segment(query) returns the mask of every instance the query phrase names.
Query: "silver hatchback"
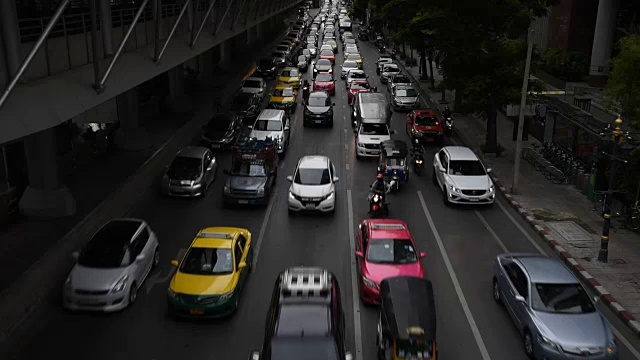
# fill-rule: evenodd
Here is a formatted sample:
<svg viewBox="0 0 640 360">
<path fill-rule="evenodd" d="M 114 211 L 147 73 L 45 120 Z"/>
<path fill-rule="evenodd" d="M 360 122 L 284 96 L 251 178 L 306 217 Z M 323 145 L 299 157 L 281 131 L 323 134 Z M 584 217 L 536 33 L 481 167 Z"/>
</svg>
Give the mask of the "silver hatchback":
<svg viewBox="0 0 640 360">
<path fill-rule="evenodd" d="M 203 147 L 190 146 L 179 151 L 170 166 L 168 166 L 162 180 L 161 191 L 164 195 L 183 197 L 195 197 L 200 196 L 204 197 L 209 187 L 216 177 L 217 171 L 217 164 L 216 159 L 210 150 Z"/>
<path fill-rule="evenodd" d="M 605 319 L 596 308 L 594 303 L 577 279 L 559 260 L 538 254 L 526 254 L 508 253 L 497 256 L 493 268 L 493 296 L 495 301 L 505 307 L 522 335 L 524 349 L 527 356 L 533 359 L 574 359 L 609 360 L 618 359 L 618 351 L 613 334 Z"/>
</svg>

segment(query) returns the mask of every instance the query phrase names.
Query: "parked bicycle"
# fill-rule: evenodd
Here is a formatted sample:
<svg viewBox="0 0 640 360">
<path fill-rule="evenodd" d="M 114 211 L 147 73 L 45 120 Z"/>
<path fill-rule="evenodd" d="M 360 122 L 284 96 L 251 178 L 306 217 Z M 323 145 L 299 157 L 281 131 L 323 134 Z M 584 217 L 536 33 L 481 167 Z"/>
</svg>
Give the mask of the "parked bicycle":
<svg viewBox="0 0 640 360">
<path fill-rule="evenodd" d="M 523 150 L 522 155 L 523 159 L 527 160 L 536 170 L 541 172 L 546 178 L 556 184 L 567 184 L 575 182 L 575 179 L 578 174 L 585 171 L 586 167 L 580 161 L 567 151 L 561 147 L 550 142 L 546 142 L 542 144 L 532 144 L 531 147 Z"/>
<path fill-rule="evenodd" d="M 619 211 L 615 210 L 611 207 L 610 212 L 612 218 L 621 218 L 621 222 L 624 228 L 635 231 L 640 230 L 640 201 L 637 194 L 634 202 L 632 204 L 628 199 L 630 194 L 626 192 L 614 191 L 613 194 L 614 198 L 610 199 L 613 207 L 615 199 L 620 201 L 622 205 Z M 594 191 L 594 197 L 593 201 L 594 207 L 593 211 L 599 211 L 601 216 L 604 217 L 606 206 L 607 197 L 609 196 L 607 191 Z"/>
</svg>

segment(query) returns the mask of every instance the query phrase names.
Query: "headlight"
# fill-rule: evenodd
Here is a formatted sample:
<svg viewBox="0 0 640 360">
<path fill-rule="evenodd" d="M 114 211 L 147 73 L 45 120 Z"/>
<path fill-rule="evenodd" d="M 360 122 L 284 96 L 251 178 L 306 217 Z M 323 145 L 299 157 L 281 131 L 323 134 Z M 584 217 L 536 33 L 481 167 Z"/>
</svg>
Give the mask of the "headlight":
<svg viewBox="0 0 640 360">
<path fill-rule="evenodd" d="M 263 187 L 259 187 L 261 188 L 258 188 L 257 194 L 260 195 L 264 195 L 265 193 L 265 188 Z"/>
<path fill-rule="evenodd" d="M 169 288 L 167 290 L 167 294 L 168 298 L 173 299 L 176 297 L 176 293 L 174 292 Z"/>
<path fill-rule="evenodd" d="M 616 350 L 616 345 L 614 340 L 612 339 L 608 342 L 606 350 L 608 354 L 611 354 L 615 352 Z"/>
<path fill-rule="evenodd" d="M 360 147 L 365 147 L 363 143 L 359 143 L 358 141 L 357 146 Z"/>
<path fill-rule="evenodd" d="M 305 108 L 305 115 L 313 115 L 313 113 L 307 108 Z"/>
<path fill-rule="evenodd" d="M 116 282 L 112 288 L 112 291 L 117 293 L 118 292 L 123 291 L 126 286 L 128 278 L 128 275 L 126 275 Z"/>
<path fill-rule="evenodd" d="M 370 288 L 372 288 L 377 290 L 378 289 L 378 285 L 373 281 L 363 276 L 362 278 L 364 285 Z"/>
<path fill-rule="evenodd" d="M 70 274 L 66 279 L 64 284 L 65 288 L 71 288 L 72 286 L 72 277 Z"/>
<path fill-rule="evenodd" d="M 416 164 L 422 164 L 423 162 L 423 160 L 419 159 L 417 159 L 416 162 Z"/>
<path fill-rule="evenodd" d="M 541 345 L 552 349 L 557 350 L 559 349 L 557 344 L 549 339 L 542 335 L 540 335 L 539 334 L 538 339 Z"/>
<path fill-rule="evenodd" d="M 456 186 L 450 185 L 449 184 L 449 189 L 454 192 L 460 192 L 460 189 L 455 187 Z"/>
<path fill-rule="evenodd" d="M 377 194 L 376 193 L 373 197 L 373 201 L 375 202 L 379 202 L 380 200 L 380 196 Z"/>
<path fill-rule="evenodd" d="M 225 185 L 224 188 L 224 193 L 226 194 L 230 194 L 231 192 L 230 186 L 229 185 Z"/>
<path fill-rule="evenodd" d="M 220 295 L 220 296 L 218 300 L 219 303 L 225 302 L 229 300 L 233 295 L 233 291 L 227 293 Z"/>
<path fill-rule="evenodd" d="M 493 193 L 495 189 L 494 185 L 490 185 L 489 190 L 488 192 L 491 193 Z"/>
<path fill-rule="evenodd" d="M 180 183 L 182 185 L 192 185 L 192 181 L 190 180 L 181 180 Z"/>
</svg>

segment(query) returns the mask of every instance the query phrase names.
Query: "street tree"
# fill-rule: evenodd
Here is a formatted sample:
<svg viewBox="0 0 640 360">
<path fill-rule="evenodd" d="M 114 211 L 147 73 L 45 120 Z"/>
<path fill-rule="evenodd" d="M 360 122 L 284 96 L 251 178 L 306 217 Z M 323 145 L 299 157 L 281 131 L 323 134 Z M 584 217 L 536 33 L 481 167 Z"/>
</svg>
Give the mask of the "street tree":
<svg viewBox="0 0 640 360">
<path fill-rule="evenodd" d="M 607 93 L 613 101 L 607 105 L 611 108 L 616 108 L 614 101 L 620 105 L 621 116 L 626 120 L 630 122 L 631 126 L 637 129 L 640 128 L 640 35 L 634 34 L 621 39 L 619 43 L 620 48 L 620 52 L 612 62 L 612 69 L 608 79 Z"/>
</svg>

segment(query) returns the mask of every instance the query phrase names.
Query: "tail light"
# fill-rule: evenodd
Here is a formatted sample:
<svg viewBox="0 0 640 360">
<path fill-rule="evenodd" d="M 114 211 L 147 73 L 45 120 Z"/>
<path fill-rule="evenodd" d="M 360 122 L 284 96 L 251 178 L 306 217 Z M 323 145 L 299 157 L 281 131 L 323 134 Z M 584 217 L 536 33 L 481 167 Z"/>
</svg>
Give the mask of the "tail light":
<svg viewBox="0 0 640 360">
<path fill-rule="evenodd" d="M 373 206 L 372 204 L 372 209 L 373 211 L 377 211 L 379 208 L 380 207 L 376 204 L 374 204 Z"/>
</svg>

